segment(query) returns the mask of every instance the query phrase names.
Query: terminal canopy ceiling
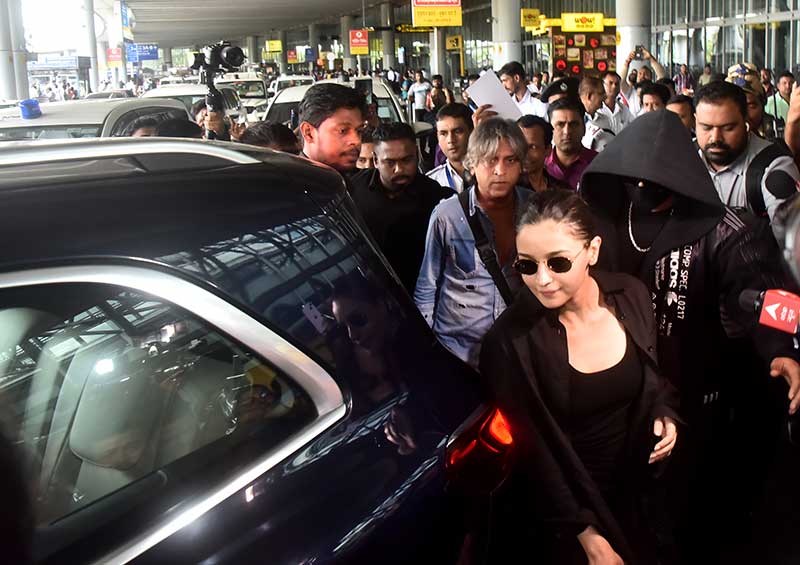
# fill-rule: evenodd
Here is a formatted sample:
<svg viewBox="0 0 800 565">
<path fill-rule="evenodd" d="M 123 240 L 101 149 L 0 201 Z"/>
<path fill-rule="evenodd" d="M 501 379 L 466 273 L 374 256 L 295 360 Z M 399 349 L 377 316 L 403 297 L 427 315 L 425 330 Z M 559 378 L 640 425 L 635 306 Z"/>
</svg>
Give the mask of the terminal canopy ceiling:
<svg viewBox="0 0 800 565">
<path fill-rule="evenodd" d="M 136 23 L 134 33 L 136 42 L 156 42 L 164 46 L 188 46 L 213 42 L 223 39 L 238 39 L 250 35 L 264 37 L 272 30 L 294 28 L 316 22 L 338 22 L 338 17 L 343 14 L 361 14 L 362 0 L 126 0 L 134 14 Z M 373 0 L 366 5 L 375 4 Z"/>
</svg>

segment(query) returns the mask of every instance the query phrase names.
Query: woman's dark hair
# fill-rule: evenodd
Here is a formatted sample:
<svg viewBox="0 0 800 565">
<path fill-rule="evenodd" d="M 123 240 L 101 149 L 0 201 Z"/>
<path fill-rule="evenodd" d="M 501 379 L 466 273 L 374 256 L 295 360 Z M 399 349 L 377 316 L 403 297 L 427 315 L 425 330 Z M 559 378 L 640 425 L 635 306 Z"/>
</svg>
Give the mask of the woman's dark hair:
<svg viewBox="0 0 800 565">
<path fill-rule="evenodd" d="M 594 218 L 587 203 L 575 192 L 569 190 L 556 189 L 532 194 L 517 226 L 518 233 L 524 226 L 533 225 L 550 220 L 560 223 L 568 224 L 577 238 L 584 240 L 588 242 L 597 234 Z"/>
<path fill-rule="evenodd" d="M 269 121 L 261 121 L 255 123 L 247 128 L 240 138 L 240 142 L 242 143 L 266 147 L 279 147 L 282 151 L 297 153 L 298 147 L 298 141 L 296 135 L 285 124 Z"/>
<path fill-rule="evenodd" d="M 156 128 L 156 136 L 161 137 L 193 138 L 202 139 L 204 131 L 201 127 L 185 118 L 175 118 L 162 121 Z"/>
</svg>

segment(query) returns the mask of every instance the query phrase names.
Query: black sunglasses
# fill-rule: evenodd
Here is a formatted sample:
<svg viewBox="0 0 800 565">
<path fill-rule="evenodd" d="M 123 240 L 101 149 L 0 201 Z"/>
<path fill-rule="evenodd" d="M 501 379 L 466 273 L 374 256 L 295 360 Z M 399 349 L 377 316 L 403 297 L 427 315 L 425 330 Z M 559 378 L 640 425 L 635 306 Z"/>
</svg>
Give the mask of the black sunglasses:
<svg viewBox="0 0 800 565">
<path fill-rule="evenodd" d="M 558 256 L 549 258 L 544 262 L 550 271 L 557 274 L 562 274 L 571 270 L 574 261 L 582 252 L 588 248 L 588 244 L 578 252 L 572 259 L 565 257 Z M 539 262 L 531 259 L 517 259 L 512 266 L 522 275 L 532 275 L 537 274 Z"/>
</svg>

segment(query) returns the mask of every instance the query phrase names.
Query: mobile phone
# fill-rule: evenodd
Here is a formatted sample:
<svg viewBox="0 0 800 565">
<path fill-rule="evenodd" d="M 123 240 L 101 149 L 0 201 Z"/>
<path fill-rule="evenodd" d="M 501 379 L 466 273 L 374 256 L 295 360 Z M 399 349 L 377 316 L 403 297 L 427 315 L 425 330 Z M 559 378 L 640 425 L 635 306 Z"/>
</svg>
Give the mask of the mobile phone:
<svg viewBox="0 0 800 565">
<path fill-rule="evenodd" d="M 476 111 L 477 111 L 478 107 L 476 103 L 470 98 L 468 101 L 468 106 L 473 112 Z"/>
<path fill-rule="evenodd" d="M 638 44 L 635 48 L 635 59 L 640 60 L 643 58 L 643 54 L 644 46 Z"/>
</svg>

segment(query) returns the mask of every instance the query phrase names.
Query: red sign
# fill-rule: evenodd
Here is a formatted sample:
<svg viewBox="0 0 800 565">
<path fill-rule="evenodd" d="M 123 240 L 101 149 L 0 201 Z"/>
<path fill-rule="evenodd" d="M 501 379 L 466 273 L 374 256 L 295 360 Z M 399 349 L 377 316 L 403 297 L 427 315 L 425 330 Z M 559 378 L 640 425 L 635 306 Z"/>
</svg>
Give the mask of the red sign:
<svg viewBox="0 0 800 565">
<path fill-rule="evenodd" d="M 122 62 L 122 48 L 108 48 L 106 54 L 106 58 L 107 62 Z"/>
<path fill-rule="evenodd" d="M 369 51 L 368 30 L 359 29 L 357 30 L 350 30 L 350 50 L 352 55 L 368 55 Z"/>
<path fill-rule="evenodd" d="M 797 331 L 798 321 L 798 316 L 800 313 L 800 297 L 794 294 L 780 290 L 767 290 L 764 296 L 759 323 L 787 333 L 793 334 Z"/>
</svg>

